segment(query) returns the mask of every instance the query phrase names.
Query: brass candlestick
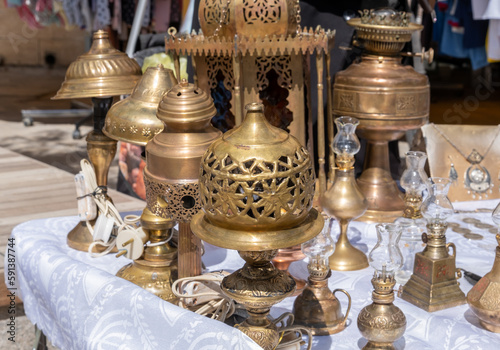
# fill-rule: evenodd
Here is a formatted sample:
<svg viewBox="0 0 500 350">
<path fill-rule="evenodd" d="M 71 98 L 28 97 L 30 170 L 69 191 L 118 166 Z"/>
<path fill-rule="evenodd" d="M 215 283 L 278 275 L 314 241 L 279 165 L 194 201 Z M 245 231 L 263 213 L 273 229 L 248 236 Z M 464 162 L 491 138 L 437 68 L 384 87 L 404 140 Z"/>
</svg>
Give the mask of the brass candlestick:
<svg viewBox="0 0 500 350">
<path fill-rule="evenodd" d="M 322 195 L 321 200 L 321 204 L 325 213 L 336 218 L 339 222 L 340 226 L 340 235 L 336 245 L 334 253 L 330 257 L 329 267 L 334 270 L 347 271 L 358 270 L 368 267 L 368 261 L 366 255 L 358 249 L 352 246 L 347 237 L 348 226 L 350 221 L 359 217 L 366 211 L 368 205 L 365 198 L 359 189 L 354 178 L 354 155 L 360 150 L 360 144 L 355 133 L 355 129 L 359 122 L 356 118 L 346 117 L 340 117 L 335 120 L 338 128 L 338 132 L 333 141 L 332 147 L 337 156 L 336 159 L 337 167 L 335 170 L 335 180 L 331 188 Z"/>
<path fill-rule="evenodd" d="M 161 64 L 156 67 L 149 67 L 135 87 L 130 96 L 114 105 L 107 114 L 103 132 L 110 137 L 116 140 L 128 142 L 138 145 L 144 145 L 163 129 L 163 124 L 156 116 L 157 108 L 163 94 L 178 84 L 171 70 L 165 69 Z M 146 234 L 151 245 L 146 248 L 142 256 L 118 271 L 117 276 L 136 284 L 167 301 L 175 303 L 177 299 L 172 292 L 171 285 L 177 278 L 177 249 L 168 242 L 162 244 L 170 235 L 176 222 L 155 215 L 146 208 L 143 212 L 140 220 L 142 228 Z M 123 252 L 134 248 L 134 244 L 143 244 L 130 241 L 118 244 L 118 249 Z M 152 191 L 147 186 L 146 192 Z"/>
<path fill-rule="evenodd" d="M 328 265 L 328 257 L 333 253 L 333 243 L 330 234 L 333 219 L 329 219 L 329 224 L 324 227 L 321 233 L 311 240 L 302 244 L 302 248 L 309 259 L 308 269 L 309 273 L 308 284 L 302 293 L 296 298 L 293 308 L 293 313 L 295 316 L 295 324 L 302 325 L 311 329 L 312 335 L 327 335 L 337 333 L 344 329 L 351 305 L 351 299 L 349 294 L 345 290 L 337 289 L 332 292 L 328 287 L 328 279 L 331 275 L 331 271 Z M 349 302 L 345 316 L 342 313 L 340 304 L 338 300 L 335 296 L 335 292 L 343 292 L 348 298 Z"/>
<path fill-rule="evenodd" d="M 311 207 L 314 191 L 314 178 L 310 156 L 297 140 L 284 131 L 270 125 L 265 118 L 262 104 L 249 104 L 246 117 L 240 126 L 226 133 L 209 147 L 202 160 L 200 175 L 200 192 L 204 210 L 194 216 L 191 225 L 192 230 L 200 239 L 224 248 L 237 250 L 246 262 L 243 268 L 224 278 L 221 287 L 225 294 L 246 307 L 250 317 L 236 327 L 253 339 L 266 350 L 275 349 L 280 339 L 276 325 L 267 317 L 271 306 L 292 294 L 295 288 L 295 282 L 288 274 L 275 268 L 270 262 L 276 255 L 278 249 L 299 244 L 317 235 L 324 225 L 323 218 Z"/>
<path fill-rule="evenodd" d="M 466 302 L 465 295 L 460 289 L 457 279 L 461 277 L 461 272 L 456 267 L 456 249 L 454 243 L 447 243 L 445 234 L 447 227 L 446 219 L 453 214 L 453 208 L 450 201 L 446 196 L 450 185 L 449 179 L 439 178 L 430 178 L 432 190 L 430 195 L 422 204 L 422 213 L 428 221 L 427 228 L 428 232 L 422 235 L 422 239 L 426 246 L 422 252 L 416 253 L 413 273 L 409 280 L 401 289 L 401 298 L 427 311 L 431 312 L 463 304 Z M 450 256 L 449 252 L 450 246 L 453 252 Z"/>
<path fill-rule="evenodd" d="M 374 276 L 372 282 L 374 289 L 372 293 L 372 297 L 373 303 L 363 308 L 358 316 L 357 323 L 360 333 L 369 341 L 362 349 L 395 349 L 393 343 L 404 335 L 406 327 L 406 318 L 404 314 L 398 307 L 393 304 L 394 298 L 394 285 L 395 287 L 394 273 L 402 264 L 402 257 L 398 247 L 399 238 L 401 235 L 401 227 L 394 224 L 379 225 L 377 227 L 377 233 L 378 241 L 369 256 L 371 265 L 375 270 Z"/>
<path fill-rule="evenodd" d="M 144 171 L 144 179 L 147 190 L 146 195 L 147 207 L 154 214 L 167 219 L 171 219 L 178 222 L 179 226 L 178 257 L 178 274 L 180 278 L 200 275 L 202 271 L 201 258 L 201 241 L 192 234 L 189 224 L 192 216 L 201 209 L 201 203 L 199 198 L 198 181 L 200 161 L 206 148 L 222 133 L 210 125 L 211 118 L 217 113 L 212 99 L 202 90 L 184 80 L 171 89 L 168 93 L 164 94 L 158 107 L 157 116 L 164 124 L 164 130 L 153 138 L 146 146 L 146 167 Z"/>
<path fill-rule="evenodd" d="M 92 98 L 94 106 L 94 130 L 88 134 L 86 140 L 89 159 L 95 169 L 98 186 L 106 192 L 108 171 L 112 160 L 116 153 L 116 141 L 103 134 L 102 130 L 106 114 L 112 103 L 112 96 L 127 94 L 131 92 L 142 74 L 139 66 L 136 61 L 131 59 L 125 54 L 113 48 L 110 43 L 106 32 L 100 30 L 93 34 L 93 42 L 89 52 L 78 57 L 76 61 L 72 62 L 68 68 L 65 79 L 56 95 L 51 99 L 59 99 Z M 70 247 L 79 250 L 86 251 L 93 240 L 92 236 L 85 222 L 81 222 L 68 234 L 67 242 Z"/>
<path fill-rule="evenodd" d="M 361 61 L 353 63 L 347 69 L 336 74 L 334 83 L 333 110 L 336 115 L 347 115 L 358 118 L 361 122 L 358 131 L 359 136 L 367 140 L 367 151 L 365 157 L 364 171 L 358 181 L 359 188 L 368 201 L 368 209 L 361 220 L 372 222 L 391 222 L 402 214 L 404 207 L 402 195 L 390 174 L 388 142 L 402 137 L 407 130 L 418 128 L 426 123 L 429 115 L 430 97 L 430 88 L 427 76 L 418 73 L 410 66 L 402 66 L 400 53 L 406 42 L 410 41 L 413 32 L 421 30 L 422 26 L 409 22 L 407 14 L 389 9 L 363 11 L 361 18 L 349 19 L 348 24 L 356 28 L 358 43 L 365 48 Z"/>
</svg>

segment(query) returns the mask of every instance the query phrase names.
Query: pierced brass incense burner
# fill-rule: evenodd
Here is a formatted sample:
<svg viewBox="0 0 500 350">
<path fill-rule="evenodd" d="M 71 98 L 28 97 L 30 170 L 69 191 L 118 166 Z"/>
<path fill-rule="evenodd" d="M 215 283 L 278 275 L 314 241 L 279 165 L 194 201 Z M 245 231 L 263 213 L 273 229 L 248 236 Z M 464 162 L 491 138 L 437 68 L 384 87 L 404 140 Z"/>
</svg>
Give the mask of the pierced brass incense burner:
<svg viewBox="0 0 500 350">
<path fill-rule="evenodd" d="M 424 216 L 428 221 L 427 228 L 428 232 L 422 235 L 422 239 L 426 246 L 423 251 L 415 254 L 414 270 L 409 280 L 401 289 L 401 298 L 427 311 L 431 312 L 463 304 L 466 302 L 465 295 L 460 289 L 458 280 L 461 276 L 460 270 L 456 268 L 456 249 L 454 243 L 447 243 L 445 234 L 447 227 L 446 219 L 453 214 L 453 207 L 446 195 L 450 185 L 450 180 L 442 178 L 430 178 L 432 188 L 431 193 L 422 204 L 421 210 Z M 453 253 L 448 253 L 451 246 Z"/>
<path fill-rule="evenodd" d="M 310 156 L 297 140 L 286 132 L 270 125 L 265 118 L 262 104 L 249 104 L 247 108 L 247 115 L 241 126 L 227 132 L 210 146 L 202 159 L 200 174 L 200 192 L 204 210 L 194 216 L 191 223 L 192 230 L 200 239 L 223 248 L 238 250 L 241 256 L 246 262 L 243 268 L 224 278 L 221 287 L 225 294 L 246 307 L 250 317 L 236 327 L 253 339 L 266 350 L 274 349 L 279 341 L 279 332 L 268 316 L 270 307 L 295 292 L 295 282 L 289 275 L 273 266 L 270 261 L 276 254 L 278 249 L 299 244 L 312 238 L 320 232 L 325 221 L 312 206 L 314 191 L 314 178 Z"/>
<path fill-rule="evenodd" d="M 363 11 L 361 18 L 349 19 L 348 24 L 356 28 L 358 42 L 364 49 L 361 61 L 353 63 L 347 69 L 336 74 L 334 83 L 333 112 L 337 115 L 347 115 L 358 118 L 361 122 L 357 130 L 358 134 L 367 141 L 367 151 L 365 157 L 364 171 L 358 181 L 361 191 L 368 200 L 368 208 L 361 220 L 372 222 L 391 222 L 402 214 L 404 207 L 402 196 L 390 174 L 388 142 L 402 137 L 407 130 L 418 128 L 426 123 L 429 115 L 430 97 L 430 88 L 427 76 L 418 73 L 410 66 L 402 66 L 400 53 L 406 42 L 410 41 L 412 33 L 422 29 L 421 25 L 410 23 L 407 14 L 389 9 Z"/>
<path fill-rule="evenodd" d="M 146 194 L 147 208 L 154 214 L 166 219 L 177 221 L 179 225 L 178 256 L 178 273 L 180 278 L 200 275 L 202 271 L 201 256 L 201 241 L 192 234 L 189 225 L 192 216 L 201 209 L 201 203 L 199 197 L 198 180 L 200 161 L 207 147 L 222 133 L 210 125 L 211 118 L 217 113 L 212 99 L 201 89 L 183 80 L 163 96 L 157 110 L 157 116 L 164 124 L 164 130 L 153 138 L 146 146 L 146 167 L 144 171 L 145 186 L 148 190 Z"/>
<path fill-rule="evenodd" d="M 91 98 L 94 106 L 94 129 L 86 137 L 89 159 L 95 169 L 98 186 L 106 193 L 107 189 L 107 178 L 110 165 L 116 153 L 116 141 L 103 134 L 102 130 L 106 115 L 112 104 L 114 95 L 130 94 L 142 74 L 139 66 L 135 60 L 131 59 L 125 54 L 113 48 L 110 43 L 107 32 L 100 30 L 93 34 L 93 41 L 89 52 L 78 57 L 76 61 L 72 62 L 68 68 L 65 79 L 56 95 L 51 99 L 62 99 Z M 68 234 L 67 242 L 70 247 L 78 250 L 87 251 L 93 240 L 92 236 L 85 222 L 81 222 Z"/>
<path fill-rule="evenodd" d="M 347 236 L 348 225 L 350 221 L 359 217 L 366 211 L 368 205 L 366 200 L 357 185 L 354 176 L 354 155 L 360 150 L 360 144 L 355 132 L 356 126 L 360 123 L 356 118 L 346 117 L 340 117 L 335 120 L 338 128 L 338 132 L 333 141 L 332 147 L 337 156 L 336 157 L 337 168 L 335 170 L 335 180 L 331 188 L 321 196 L 321 204 L 324 212 L 338 220 L 340 227 L 340 235 L 336 245 L 334 253 L 330 256 L 329 263 L 330 268 L 334 270 L 347 271 L 359 270 L 368 267 L 368 261 L 366 256 L 363 252 L 351 245 Z"/>
</svg>

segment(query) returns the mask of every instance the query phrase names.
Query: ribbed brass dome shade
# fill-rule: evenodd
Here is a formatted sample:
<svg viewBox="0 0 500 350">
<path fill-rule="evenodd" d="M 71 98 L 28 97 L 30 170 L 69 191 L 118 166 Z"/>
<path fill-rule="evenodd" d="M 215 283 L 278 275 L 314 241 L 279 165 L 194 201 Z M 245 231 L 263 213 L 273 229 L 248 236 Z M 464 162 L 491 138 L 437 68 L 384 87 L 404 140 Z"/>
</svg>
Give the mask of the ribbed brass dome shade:
<svg viewBox="0 0 500 350">
<path fill-rule="evenodd" d="M 93 42 L 90 51 L 78 57 L 75 61 L 71 63 L 66 72 L 65 80 L 57 93 L 52 99 L 65 99 L 114 96 L 125 94 L 130 94 L 142 74 L 141 69 L 137 62 L 118 50 L 114 49 L 110 44 L 107 32 L 100 30 L 93 34 Z"/>
<path fill-rule="evenodd" d="M 149 67 L 137 84 L 129 97 L 113 105 L 107 114 L 105 125 L 103 131 L 107 136 L 116 140 L 128 142 L 138 145 L 145 145 L 157 134 L 163 130 L 163 124 L 156 116 L 158 106 L 164 93 L 170 90 L 177 82 L 172 70 L 164 68 L 162 64 L 155 67 Z"/>
</svg>

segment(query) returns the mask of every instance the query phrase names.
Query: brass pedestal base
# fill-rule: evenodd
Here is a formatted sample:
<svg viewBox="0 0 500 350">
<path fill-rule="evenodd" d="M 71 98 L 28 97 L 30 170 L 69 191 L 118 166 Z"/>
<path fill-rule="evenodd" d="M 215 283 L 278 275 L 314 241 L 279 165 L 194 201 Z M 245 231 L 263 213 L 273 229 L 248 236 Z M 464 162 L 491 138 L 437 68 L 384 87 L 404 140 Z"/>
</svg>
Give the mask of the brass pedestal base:
<svg viewBox="0 0 500 350">
<path fill-rule="evenodd" d="M 70 248 L 81 251 L 88 252 L 89 246 L 93 241 L 93 237 L 88 228 L 86 222 L 81 221 L 67 234 L 67 243 Z M 95 252 L 100 252 L 104 251 L 106 247 L 101 246 L 97 245 L 93 250 Z M 111 252 L 116 254 L 117 250 L 115 246 L 111 251 Z M 91 220 L 89 224 L 93 225 L 95 224 L 95 220 Z"/>
<path fill-rule="evenodd" d="M 369 267 L 367 255 L 361 251 L 353 246 L 352 246 L 347 237 L 346 233 L 343 232 L 342 231 L 336 244 L 334 253 L 329 257 L 329 263 L 330 269 L 338 271 L 351 271 L 360 270 Z"/>
<path fill-rule="evenodd" d="M 134 261 L 134 262 L 123 267 L 117 272 L 116 276 L 120 277 L 133 283 L 164 300 L 175 304 L 178 302 L 178 298 L 172 293 L 172 284 L 177 278 L 177 270 L 176 261 L 148 261 L 143 259 L 139 259 Z"/>
<path fill-rule="evenodd" d="M 382 223 L 384 222 L 391 223 L 397 218 L 402 216 L 405 206 L 402 193 L 399 190 L 396 183 L 392 178 L 390 174 L 387 170 L 380 168 L 369 168 L 364 171 L 357 181 L 358 186 L 368 201 L 368 208 L 363 216 L 361 216 L 358 220 L 365 222 L 373 223 L 377 222 Z"/>
<path fill-rule="evenodd" d="M 347 318 L 350 308 L 350 297 L 348 293 L 341 289 L 337 289 L 332 292 L 328 287 L 328 280 L 316 281 L 309 279 L 308 284 L 302 293 L 296 298 L 292 311 L 295 317 L 294 324 L 303 326 L 309 328 L 313 335 L 328 335 L 335 334 L 344 330 Z M 349 298 L 349 304 L 345 317 L 342 313 L 340 303 L 334 294 L 339 291 L 345 293 Z"/>
</svg>

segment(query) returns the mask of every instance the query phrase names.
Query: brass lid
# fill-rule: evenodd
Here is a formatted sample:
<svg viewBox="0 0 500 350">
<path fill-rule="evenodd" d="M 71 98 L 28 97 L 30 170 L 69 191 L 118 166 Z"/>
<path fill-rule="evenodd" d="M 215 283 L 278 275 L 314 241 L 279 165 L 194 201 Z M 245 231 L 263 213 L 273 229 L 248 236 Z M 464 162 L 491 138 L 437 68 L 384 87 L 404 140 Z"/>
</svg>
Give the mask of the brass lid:
<svg viewBox="0 0 500 350">
<path fill-rule="evenodd" d="M 92 46 L 88 52 L 78 57 L 75 61 L 70 64 L 66 73 L 65 79 L 56 95 L 51 99 L 64 99 L 113 96 L 125 94 L 130 94 L 142 74 L 141 69 L 137 62 L 118 50 L 114 49 L 110 44 L 107 32 L 100 30 L 94 33 Z"/>
<path fill-rule="evenodd" d="M 314 191 L 314 175 L 309 154 L 299 141 L 284 131 L 269 124 L 264 115 L 262 104 L 253 103 L 246 106 L 247 113 L 242 125 L 229 131 L 211 145 L 203 157 L 200 178 L 200 192 L 206 219 L 214 225 L 233 230 L 240 230 L 248 232 L 265 231 L 258 234 L 265 236 L 267 231 L 288 229 L 298 226 L 307 218 L 312 206 Z M 289 242 L 281 242 L 285 244 L 279 248 L 290 246 Z M 254 242 L 262 238 L 253 237 Z"/>
<path fill-rule="evenodd" d="M 358 40 L 363 44 L 365 49 L 369 52 L 380 54 L 394 55 L 401 51 L 406 43 L 410 41 L 412 33 L 423 29 L 422 25 L 409 22 L 409 17 L 406 12 L 398 12 L 390 8 L 383 8 L 375 10 L 367 10 L 359 11 L 362 17 L 350 19 L 347 23 L 355 28 Z"/>
<path fill-rule="evenodd" d="M 128 142 L 139 145 L 145 145 L 157 134 L 163 130 L 163 124 L 156 116 L 159 103 L 164 93 L 171 89 L 177 82 L 172 70 L 164 68 L 161 64 L 156 67 L 149 67 L 136 85 L 130 96 L 125 99 L 114 104 L 106 115 L 106 122 L 103 131 L 107 136 L 116 140 Z"/>
<path fill-rule="evenodd" d="M 192 131 L 206 128 L 210 122 L 212 117 L 216 115 L 217 111 L 211 97 L 206 92 L 192 84 L 189 84 L 184 78 L 180 83 L 172 88 L 169 92 L 164 95 L 159 104 L 157 112 L 157 118 L 164 122 L 166 132 L 179 132 Z"/>
</svg>

